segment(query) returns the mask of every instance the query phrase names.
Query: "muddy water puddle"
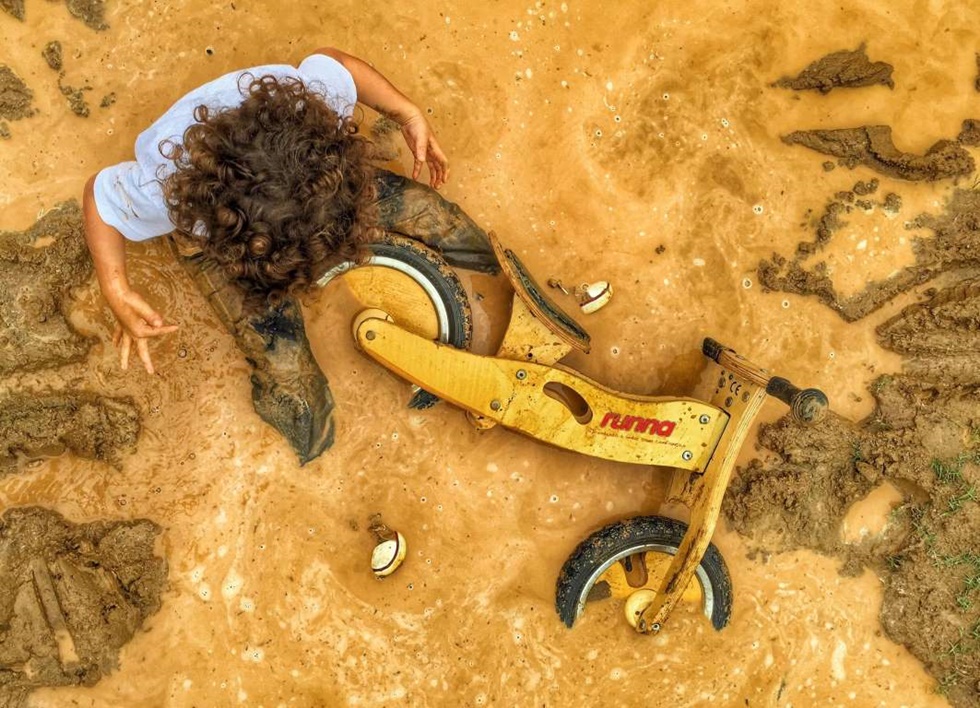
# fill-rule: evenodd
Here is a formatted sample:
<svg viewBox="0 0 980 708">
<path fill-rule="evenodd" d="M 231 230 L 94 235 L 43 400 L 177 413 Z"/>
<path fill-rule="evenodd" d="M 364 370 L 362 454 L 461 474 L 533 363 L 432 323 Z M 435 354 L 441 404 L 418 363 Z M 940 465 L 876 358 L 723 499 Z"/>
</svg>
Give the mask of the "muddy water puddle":
<svg viewBox="0 0 980 708">
<path fill-rule="evenodd" d="M 24 23 L 0 13 L 7 62 L 32 90 L 38 115 L 12 122 L 0 163 L 0 229 L 26 230 L 42 210 L 79 193 L 86 176 L 108 162 L 127 159 L 134 136 L 185 90 L 234 67 L 300 58 L 306 49 L 330 43 L 369 59 L 426 109 L 454 166 L 447 194 L 516 251 L 541 282 L 556 276 L 568 285 L 605 279 L 616 288 L 611 305 L 581 321 L 593 335 L 593 353 L 571 355 L 565 363 L 604 383 L 630 392 L 687 395 L 699 377 L 699 341 L 709 335 L 798 383 L 823 387 L 839 415 L 858 421 L 875 407 L 867 386 L 880 374 L 900 372 L 902 357 L 881 349 L 874 329 L 937 283 L 916 285 L 850 325 L 811 296 L 764 291 L 756 270 L 760 261 L 814 239 L 813 223 L 835 194 L 878 176 L 878 201 L 893 191 L 903 198 L 899 213 L 857 209 L 824 254 L 839 292 L 848 296 L 912 263 L 910 219 L 943 210 L 950 182 L 910 183 L 839 165 L 825 172 L 826 156 L 778 140 L 790 131 L 891 124 L 897 148 L 921 154 L 938 139 L 954 138 L 975 107 L 976 13 L 961 3 L 939 3 L 927 14 L 915 2 L 844 9 L 828 1 L 775 9 L 764 2 L 708 10 L 683 3 L 467 3 L 451 7 L 365 3 L 356 7 L 206 5 L 177 2 L 110 2 L 104 32 L 88 30 L 56 3 L 28 4 Z M 733 624 L 718 634 L 694 608 L 680 608 L 657 638 L 629 632 L 618 607 L 596 605 L 572 631 L 562 627 L 553 609 L 555 577 L 578 541 L 606 522 L 655 510 L 665 491 L 664 474 L 561 452 L 499 429 L 479 433 L 445 403 L 423 412 L 406 409 L 411 388 L 355 351 L 348 330 L 354 305 L 338 288 L 306 305 L 308 330 L 337 402 L 337 443 L 327 454 L 300 469 L 289 447 L 252 411 L 247 363 L 165 247 L 155 243 L 131 250 L 131 278 L 182 329 L 154 346 L 158 375 L 119 371 L 112 355 L 110 318 L 93 285 L 78 288 L 68 321 L 97 339 L 82 362 L 4 379 L 2 389 L 78 388 L 132 399 L 141 412 L 141 437 L 118 466 L 67 456 L 41 460 L 0 479 L 0 508 L 35 505 L 56 509 L 73 523 L 148 519 L 162 527 L 158 548 L 170 568 L 162 605 L 119 652 L 119 666 L 92 687 L 47 689 L 32 693 L 31 705 L 498 705 L 581 703 L 619 705 L 943 705 L 933 680 L 910 654 L 880 631 L 881 582 L 872 570 L 842 578 L 839 560 L 804 550 L 769 554 L 723 527 L 714 535 L 734 579 Z M 826 96 L 769 86 L 829 53 L 867 42 L 870 59 L 893 64 L 895 88 L 836 89 Z M 508 295 L 492 277 L 465 276 L 473 300 L 477 350 L 489 351 L 501 335 Z M 378 511 L 409 540 L 409 559 L 396 574 L 380 582 L 369 572 L 369 516 Z M 60 38 L 71 79 L 119 100 L 82 118 L 71 113 L 40 48 Z M 875 536 L 895 498 L 881 491 L 846 520 L 847 538 Z M 748 444 L 740 462 L 772 454 Z M 784 410 L 770 401 L 761 420 L 774 421 Z M 574 313 L 572 300 L 551 294 Z"/>
</svg>

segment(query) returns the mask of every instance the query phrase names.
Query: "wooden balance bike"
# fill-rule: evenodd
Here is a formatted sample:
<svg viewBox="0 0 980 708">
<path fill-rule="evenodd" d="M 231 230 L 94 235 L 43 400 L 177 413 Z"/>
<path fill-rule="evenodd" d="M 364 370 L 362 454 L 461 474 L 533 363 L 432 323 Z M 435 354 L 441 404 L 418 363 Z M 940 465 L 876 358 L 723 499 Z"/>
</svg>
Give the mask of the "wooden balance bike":
<svg viewBox="0 0 980 708">
<path fill-rule="evenodd" d="M 735 461 L 767 394 L 787 403 L 798 420 L 810 423 L 822 417 L 828 405 L 826 396 L 817 389 L 800 390 L 785 379 L 775 377 L 710 338 L 702 343 L 707 365 L 695 399 L 635 395 L 615 391 L 557 363 L 575 348 L 588 353 L 590 336 L 546 295 L 518 258 L 490 235 L 497 258 L 514 291 L 510 322 L 494 357 L 467 352 L 473 334 L 468 296 L 455 273 L 438 254 L 415 241 L 396 237 L 372 246 L 372 255 L 360 264 L 344 263 L 323 276 L 321 286 L 342 274 L 364 308 L 354 319 L 353 330 L 358 347 L 370 358 L 418 387 L 410 405 L 421 409 L 441 398 L 465 410 L 473 424 L 484 429 L 498 424 L 560 448 L 608 460 L 674 469 L 665 501 L 684 503 L 690 510 L 689 524 L 661 516 L 642 516 L 607 525 L 584 540 L 567 560 L 557 580 L 556 609 L 562 621 L 571 628 L 591 600 L 613 597 L 625 601 L 626 618 L 638 632 L 657 632 L 680 599 L 699 603 L 716 630 L 725 627 L 731 614 L 732 594 L 728 572 L 720 553 L 710 541 Z"/>
</svg>

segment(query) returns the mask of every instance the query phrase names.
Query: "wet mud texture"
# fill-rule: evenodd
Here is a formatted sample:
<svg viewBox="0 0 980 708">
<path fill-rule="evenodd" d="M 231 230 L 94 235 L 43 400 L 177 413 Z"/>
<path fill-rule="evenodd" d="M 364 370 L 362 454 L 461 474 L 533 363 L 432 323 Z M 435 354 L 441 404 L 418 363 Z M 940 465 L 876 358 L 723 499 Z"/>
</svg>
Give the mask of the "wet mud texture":
<svg viewBox="0 0 980 708">
<path fill-rule="evenodd" d="M 863 165 L 883 175 L 911 181 L 932 181 L 969 175 L 975 170 L 975 162 L 971 155 L 955 141 L 939 140 L 922 155 L 902 152 L 894 145 L 891 126 L 875 125 L 848 129 L 795 131 L 782 137 L 783 142 L 790 145 L 802 145 L 818 152 L 838 158 L 838 164 L 851 168 Z"/>
<path fill-rule="evenodd" d="M 105 5 L 104 0 L 66 0 L 65 4 L 70 14 L 82 21 L 92 29 L 99 31 L 108 29 L 109 25 L 105 21 Z M 25 5 L 24 0 L 0 0 L 0 8 L 20 20 L 25 20 Z"/>
<path fill-rule="evenodd" d="M 63 66 L 63 59 L 62 46 L 59 41 L 53 41 L 46 44 L 41 53 L 46 62 L 52 70 L 60 71 Z"/>
<path fill-rule="evenodd" d="M 774 82 L 773 86 L 795 90 L 816 90 L 825 94 L 836 88 L 854 88 L 881 84 L 894 89 L 894 82 L 892 78 L 893 66 L 884 62 L 870 62 L 863 43 L 858 49 L 851 51 L 845 50 L 829 54 L 807 66 L 801 73 L 794 77 L 784 77 Z"/>
<path fill-rule="evenodd" d="M 759 282 L 767 289 L 817 297 L 847 321 L 856 321 L 875 311 L 898 295 L 927 282 L 947 271 L 980 267 L 980 191 L 969 189 L 954 189 L 944 211 L 938 215 L 921 215 L 909 223 L 909 230 L 923 228 L 932 231 L 933 237 L 913 239 L 915 263 L 882 280 L 869 282 L 863 290 L 850 297 L 843 297 L 837 292 L 825 262 L 821 260 L 811 267 L 805 265 L 806 261 L 820 252 L 846 223 L 846 216 L 856 208 L 880 209 L 896 214 L 901 206 L 901 199 L 891 192 L 881 201 L 872 198 L 879 186 L 876 180 L 865 183 L 858 183 L 852 191 L 839 193 L 826 204 L 824 212 L 813 224 L 814 239 L 799 243 L 795 253 L 790 256 L 775 254 L 758 265 Z"/>
<path fill-rule="evenodd" d="M 24 232 L 0 232 L 0 376 L 64 364 L 82 359 L 87 353 L 92 342 L 75 332 L 66 320 L 70 289 L 83 283 L 92 275 L 92 265 L 84 242 L 82 214 L 78 202 L 70 201 L 59 205 Z"/>
<path fill-rule="evenodd" d="M 0 0 L 0 9 L 2 9 L 11 15 L 18 19 L 23 20 L 25 16 L 24 11 L 24 0 Z"/>
<path fill-rule="evenodd" d="M 62 83 L 63 74 L 59 76 L 58 85 L 60 92 L 67 98 L 71 111 L 75 114 L 81 117 L 88 117 L 90 113 L 89 107 L 85 99 L 85 92 L 93 90 L 90 86 L 84 86 L 79 88 L 66 85 Z"/>
<path fill-rule="evenodd" d="M 42 686 L 92 685 L 117 667 L 119 651 L 160 606 L 160 596 L 166 584 L 167 568 L 165 560 L 154 554 L 154 544 L 161 528 L 149 521 L 102 521 L 86 524 L 72 524 L 55 511 L 38 507 L 9 509 L 0 519 L 0 705 L 13 708 L 25 705 L 29 691 Z"/>
<path fill-rule="evenodd" d="M 957 140 L 960 144 L 973 147 L 980 146 L 980 120 L 972 119 L 968 119 L 963 121 L 960 134 L 958 135 Z"/>
<path fill-rule="evenodd" d="M 139 411 L 132 400 L 107 398 L 90 393 L 75 392 L 41 393 L 22 391 L 0 395 L 0 478 L 5 473 L 15 471 L 20 461 L 58 455 L 68 451 L 82 457 L 118 464 L 123 452 L 131 450 L 136 444 L 140 430 Z"/>
<path fill-rule="evenodd" d="M 30 106 L 33 99 L 33 93 L 23 80 L 18 77 L 9 66 L 0 65 L 0 121 L 11 120 L 17 120 L 32 116 L 35 111 Z"/>
<path fill-rule="evenodd" d="M 724 513 L 738 531 L 751 536 L 764 552 L 805 547 L 842 558 L 844 574 L 857 574 L 869 566 L 886 586 L 880 619 L 888 637 L 907 646 L 938 681 L 938 690 L 957 706 L 980 706 L 980 486 L 980 280 L 975 273 L 960 271 L 952 286 L 926 292 L 927 301 L 910 305 L 877 327 L 878 344 L 904 356 L 902 374 L 879 376 L 870 387 L 877 405 L 872 415 L 856 424 L 835 416 L 816 427 L 801 426 L 786 418 L 762 428 L 759 443 L 773 455 L 750 463 L 732 483 L 724 504 Z M 916 220 L 934 231 L 935 238 L 917 243 L 917 264 L 898 277 L 906 286 L 967 265 L 977 265 L 977 236 L 980 225 L 980 195 L 972 190 L 955 190 L 945 213 Z M 842 539 L 842 523 L 851 506 L 886 481 L 901 493 L 902 502 L 891 511 L 883 532 L 849 544 Z M 883 303 L 905 288 L 872 286 L 874 302 Z M 820 222 L 832 234 L 841 210 L 831 210 Z M 832 294 L 811 285 L 802 290 L 827 300 Z"/>
</svg>

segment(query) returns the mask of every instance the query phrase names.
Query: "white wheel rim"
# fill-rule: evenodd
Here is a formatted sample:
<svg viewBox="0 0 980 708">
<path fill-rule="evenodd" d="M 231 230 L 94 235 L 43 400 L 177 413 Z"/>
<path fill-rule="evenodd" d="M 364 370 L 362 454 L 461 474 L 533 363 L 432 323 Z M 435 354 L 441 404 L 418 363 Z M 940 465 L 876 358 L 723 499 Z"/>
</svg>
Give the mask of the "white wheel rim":
<svg viewBox="0 0 980 708">
<path fill-rule="evenodd" d="M 359 264 L 352 261 L 345 261 L 330 269 L 317 281 L 317 285 L 322 288 L 337 277 L 357 267 L 370 266 L 378 266 L 390 268 L 408 276 L 421 287 L 429 298 L 435 309 L 438 323 L 438 340 L 446 344 L 449 339 L 449 315 L 445 304 L 440 297 L 434 285 L 422 272 L 401 260 L 387 256 L 372 255 Z"/>
<path fill-rule="evenodd" d="M 650 551 L 661 552 L 672 556 L 676 555 L 678 548 L 659 544 L 639 544 L 626 549 L 609 558 L 591 574 L 578 598 L 575 617 L 576 621 L 584 611 L 588 596 L 596 581 L 611 567 L 622 559 L 637 553 Z M 704 568 L 700 564 L 696 567 L 695 575 L 701 587 L 702 593 L 703 612 L 708 619 L 712 619 L 714 603 L 713 587 Z"/>
</svg>

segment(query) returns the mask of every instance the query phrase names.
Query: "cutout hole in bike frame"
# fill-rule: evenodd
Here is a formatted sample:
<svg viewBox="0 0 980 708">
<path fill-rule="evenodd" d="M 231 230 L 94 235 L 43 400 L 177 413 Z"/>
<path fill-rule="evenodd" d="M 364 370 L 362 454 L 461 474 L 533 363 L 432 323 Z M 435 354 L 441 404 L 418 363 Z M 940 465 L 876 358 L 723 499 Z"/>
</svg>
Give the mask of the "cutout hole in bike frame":
<svg viewBox="0 0 980 708">
<path fill-rule="evenodd" d="M 565 406 L 571 413 L 578 423 L 583 425 L 587 424 L 592 420 L 593 412 L 586 400 L 574 389 L 564 384 L 557 382 L 547 382 L 543 388 L 545 394 Z"/>
</svg>

